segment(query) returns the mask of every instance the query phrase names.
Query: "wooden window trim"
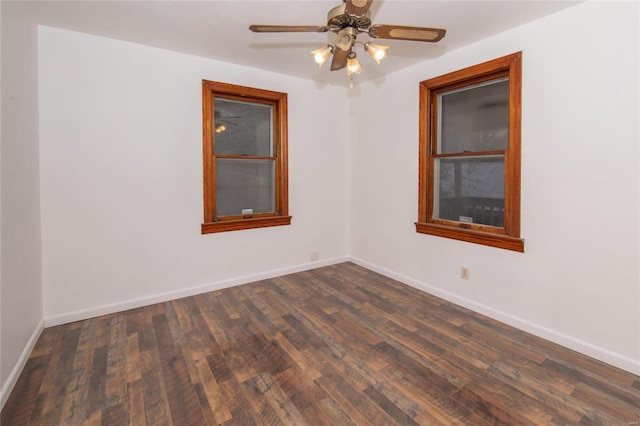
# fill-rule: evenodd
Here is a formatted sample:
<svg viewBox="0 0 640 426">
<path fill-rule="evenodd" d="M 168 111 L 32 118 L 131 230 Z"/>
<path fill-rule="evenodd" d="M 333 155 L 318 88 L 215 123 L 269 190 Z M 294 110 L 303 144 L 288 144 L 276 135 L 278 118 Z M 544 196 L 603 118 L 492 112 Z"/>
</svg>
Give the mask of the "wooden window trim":
<svg viewBox="0 0 640 426">
<path fill-rule="evenodd" d="M 513 54 L 420 82 L 419 166 L 419 189 L 418 220 L 415 224 L 416 232 L 521 252 L 524 252 L 524 241 L 520 235 L 520 189 L 521 141 L 521 85 L 522 51 Z M 436 139 L 437 111 L 432 105 L 432 97 L 437 93 L 482 82 L 500 76 L 509 76 L 509 136 L 508 149 L 504 151 L 505 171 L 505 209 L 504 228 L 499 228 L 437 219 L 433 219 L 434 167 L 434 159 L 443 155 L 434 155 Z"/>
<path fill-rule="evenodd" d="M 218 82 L 202 80 L 203 116 L 203 168 L 204 222 L 201 226 L 201 234 L 286 225 L 291 224 L 291 217 L 288 213 L 288 123 L 287 118 L 288 112 L 287 93 L 278 92 Z M 273 156 L 269 159 L 275 159 L 275 213 L 259 213 L 246 218 L 241 215 L 227 216 L 223 218 L 216 218 L 216 168 L 215 157 L 211 141 L 215 139 L 213 109 L 213 96 L 273 105 L 274 111 L 273 135 L 274 139 Z M 242 157 L 246 158 L 258 158 L 256 157 Z M 234 156 L 224 156 L 229 158 Z"/>
</svg>

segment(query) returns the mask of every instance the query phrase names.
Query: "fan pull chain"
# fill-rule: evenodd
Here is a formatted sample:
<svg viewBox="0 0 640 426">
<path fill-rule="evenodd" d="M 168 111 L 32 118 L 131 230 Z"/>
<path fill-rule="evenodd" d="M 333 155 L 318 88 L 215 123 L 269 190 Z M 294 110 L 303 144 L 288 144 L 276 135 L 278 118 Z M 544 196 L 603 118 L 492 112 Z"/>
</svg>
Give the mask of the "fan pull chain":
<svg viewBox="0 0 640 426">
<path fill-rule="evenodd" d="M 350 76 L 349 81 L 349 88 L 352 89 L 353 89 L 354 86 L 353 81 L 353 76 Z"/>
</svg>

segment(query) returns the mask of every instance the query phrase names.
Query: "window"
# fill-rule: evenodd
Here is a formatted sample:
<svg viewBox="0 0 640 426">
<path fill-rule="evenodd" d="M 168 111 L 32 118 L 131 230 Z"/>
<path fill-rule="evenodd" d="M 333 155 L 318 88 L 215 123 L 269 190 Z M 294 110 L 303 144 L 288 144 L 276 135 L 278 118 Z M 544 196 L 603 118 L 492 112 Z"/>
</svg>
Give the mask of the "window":
<svg viewBox="0 0 640 426">
<path fill-rule="evenodd" d="M 291 218 L 288 214 L 287 119 L 287 94 L 283 93 L 203 80 L 203 132 L 204 220 L 202 234 L 290 224 Z"/>
<path fill-rule="evenodd" d="M 520 174 L 521 72 L 522 53 L 510 55 L 421 82 L 420 87 L 419 203 L 417 232 L 524 252 L 524 242 L 520 237 Z"/>
</svg>

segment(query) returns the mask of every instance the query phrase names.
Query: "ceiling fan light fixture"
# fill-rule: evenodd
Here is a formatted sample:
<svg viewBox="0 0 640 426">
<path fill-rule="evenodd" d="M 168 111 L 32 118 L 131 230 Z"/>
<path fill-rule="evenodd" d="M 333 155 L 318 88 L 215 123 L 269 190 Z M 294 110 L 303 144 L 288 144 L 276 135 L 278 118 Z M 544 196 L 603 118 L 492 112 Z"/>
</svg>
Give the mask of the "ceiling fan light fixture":
<svg viewBox="0 0 640 426">
<path fill-rule="evenodd" d="M 364 47 L 365 51 L 380 65 L 380 60 L 386 57 L 386 51 L 390 46 L 379 45 L 370 41 L 366 43 L 365 42 Z"/>
<path fill-rule="evenodd" d="M 323 65 L 326 61 L 333 53 L 333 47 L 329 45 L 326 46 L 321 48 L 313 51 L 311 53 L 314 57 L 315 62 L 317 63 L 319 67 Z"/>
<path fill-rule="evenodd" d="M 357 58 L 356 54 L 353 52 L 351 52 L 348 60 L 346 69 L 347 75 L 351 76 L 353 74 L 360 74 L 361 70 L 361 67 Z"/>
</svg>

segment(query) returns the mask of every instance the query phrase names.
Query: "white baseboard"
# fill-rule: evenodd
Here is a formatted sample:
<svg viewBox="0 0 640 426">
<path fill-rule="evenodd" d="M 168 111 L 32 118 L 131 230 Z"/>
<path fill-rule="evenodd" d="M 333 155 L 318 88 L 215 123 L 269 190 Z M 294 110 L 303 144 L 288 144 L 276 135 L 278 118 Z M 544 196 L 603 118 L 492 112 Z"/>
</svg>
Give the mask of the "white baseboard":
<svg viewBox="0 0 640 426">
<path fill-rule="evenodd" d="M 3 408 L 10 394 L 17 382 L 28 360 L 30 355 L 36 344 L 45 326 L 44 320 L 41 320 L 32 334 L 21 354 L 17 362 L 0 391 L 0 410 Z"/>
<path fill-rule="evenodd" d="M 54 326 L 118 312 L 173 300 L 244 284 L 294 273 L 300 272 L 321 267 L 349 261 L 349 257 L 336 257 L 302 264 L 289 267 L 231 279 L 158 294 L 80 310 L 62 314 L 45 317 L 44 322 L 46 327 Z"/>
<path fill-rule="evenodd" d="M 385 276 L 436 296 L 517 328 L 542 338 L 558 344 L 634 374 L 640 375 L 640 361 L 631 358 L 556 331 L 539 325 L 460 296 L 426 284 L 411 278 L 351 256 L 350 261 L 356 264 Z"/>
</svg>

